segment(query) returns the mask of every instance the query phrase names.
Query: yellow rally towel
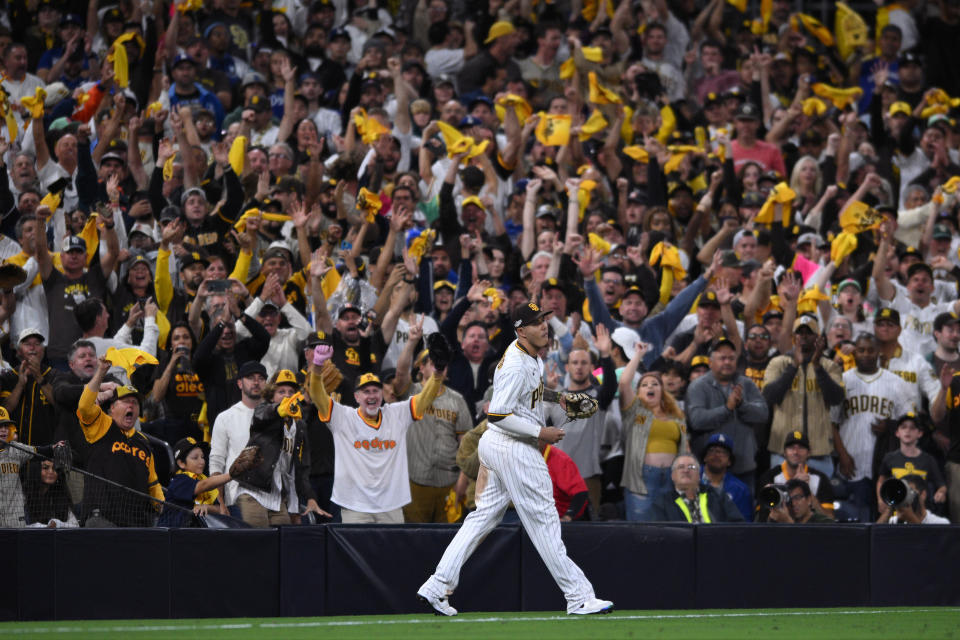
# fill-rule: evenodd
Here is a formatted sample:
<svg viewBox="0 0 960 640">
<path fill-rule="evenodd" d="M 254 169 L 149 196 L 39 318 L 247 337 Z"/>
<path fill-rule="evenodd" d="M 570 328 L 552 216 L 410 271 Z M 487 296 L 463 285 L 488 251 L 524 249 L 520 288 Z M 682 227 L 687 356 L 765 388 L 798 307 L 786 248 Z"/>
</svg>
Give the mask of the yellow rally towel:
<svg viewBox="0 0 960 640">
<path fill-rule="evenodd" d="M 582 47 L 581 51 L 585 59 L 591 62 L 598 63 L 602 62 L 603 57 L 603 53 L 601 47 Z"/>
<path fill-rule="evenodd" d="M 878 228 L 882 221 L 882 216 L 874 209 L 865 203 L 860 201 L 854 201 L 848 205 L 841 215 L 839 221 L 843 231 L 855 234 L 865 231 Z"/>
<path fill-rule="evenodd" d="M 241 175 L 245 167 L 245 157 L 247 141 L 246 136 L 238 135 L 234 140 L 228 153 L 228 157 L 231 167 L 237 176 Z"/>
<path fill-rule="evenodd" d="M 661 107 L 660 111 L 661 119 L 661 127 L 654 136 L 661 144 L 665 144 L 676 128 L 676 117 L 671 106 L 668 104 Z"/>
<path fill-rule="evenodd" d="M 818 284 L 813 287 L 806 290 L 801 294 L 797 304 L 797 314 L 801 315 L 805 313 L 816 313 L 817 309 L 817 303 L 820 301 L 829 301 L 831 297 L 820 291 Z"/>
<path fill-rule="evenodd" d="M 825 114 L 827 110 L 826 104 L 818 98 L 814 97 L 811 97 L 804 100 L 802 104 L 802 110 L 803 114 L 812 117 L 819 117 Z"/>
<path fill-rule="evenodd" d="M 162 170 L 162 174 L 164 181 L 168 181 L 173 178 L 174 162 L 175 155 L 171 155 L 164 163 Z"/>
<path fill-rule="evenodd" d="M 158 365 L 157 358 L 143 350 L 133 347 L 118 349 L 114 347 L 109 347 L 105 355 L 105 359 L 113 365 L 124 369 L 129 377 L 139 366 L 146 365 Z"/>
<path fill-rule="evenodd" d="M 574 61 L 572 56 L 561 64 L 559 72 L 559 79 L 564 80 L 571 78 L 574 74 L 576 69 Z"/>
<path fill-rule="evenodd" d="M 678 169 L 681 163 L 688 153 L 703 151 L 700 147 L 689 145 L 670 145 L 667 150 L 671 152 L 671 156 L 665 164 L 663 168 L 664 174 L 669 174 Z"/>
<path fill-rule="evenodd" d="M 0 87 L 0 116 L 2 116 L 7 126 L 9 139 L 11 143 L 16 141 L 19 132 L 17 122 L 9 103 L 9 96 Z"/>
<path fill-rule="evenodd" d="M 597 187 L 597 182 L 590 179 L 583 179 L 580 183 L 577 196 L 579 208 L 579 217 L 578 219 L 582 221 L 585 211 L 590 204 L 592 191 Z"/>
<path fill-rule="evenodd" d="M 745 13 L 747 8 L 747 0 L 727 0 L 727 3 L 737 9 L 741 13 Z"/>
<path fill-rule="evenodd" d="M 608 17 L 612 18 L 614 14 L 614 9 L 613 0 L 585 0 L 580 13 L 587 22 L 592 22 L 597 16 L 598 11 L 599 13 L 600 2 L 603 2 L 604 9 Z"/>
<path fill-rule="evenodd" d="M 834 29 L 838 52 L 842 61 L 847 61 L 856 51 L 867 43 L 868 27 L 862 16 L 843 2 L 835 2 L 836 9 Z"/>
<path fill-rule="evenodd" d="M 532 108 L 525 98 L 514 94 L 506 94 L 498 99 L 495 106 L 496 112 L 501 123 L 505 117 L 506 109 L 512 107 L 516 113 L 519 122 L 521 126 L 525 123 L 527 118 L 532 114 Z"/>
<path fill-rule="evenodd" d="M 137 39 L 142 51 L 143 48 L 142 39 L 136 32 L 128 32 L 120 36 L 115 40 L 107 57 L 108 62 L 112 62 L 113 66 L 116 84 L 123 89 L 129 87 L 129 69 L 127 52 L 124 44 L 129 41 Z"/>
<path fill-rule="evenodd" d="M 504 301 L 502 293 L 498 288 L 490 287 L 483 291 L 483 295 L 488 298 L 492 310 L 497 310 Z"/>
<path fill-rule="evenodd" d="M 848 88 L 838 88 L 822 83 L 816 83 L 811 86 L 814 94 L 828 100 L 838 109 L 842 110 L 859 100 L 863 93 L 862 89 L 858 87 Z"/>
<path fill-rule="evenodd" d="M 442 121 L 438 121 L 438 125 L 447 148 L 448 157 L 452 157 L 460 153 L 468 152 L 464 162 L 483 153 L 487 147 L 490 141 L 485 140 L 478 144 L 471 136 L 465 136 L 458 130 L 452 126 Z"/>
<path fill-rule="evenodd" d="M 608 126 L 608 123 L 601 113 L 598 109 L 594 109 L 586 122 L 581 127 L 578 136 L 580 141 L 584 141 L 588 139 L 594 134 L 601 131 Z"/>
<path fill-rule="evenodd" d="M 628 156 L 634 160 L 641 163 L 649 163 L 649 154 L 642 146 L 636 145 L 632 145 L 623 147 L 623 152 Z"/>
<path fill-rule="evenodd" d="M 588 235 L 588 242 L 593 249 L 599 252 L 601 256 L 605 256 L 609 254 L 611 247 L 610 243 L 596 233 L 590 232 Z"/>
<path fill-rule="evenodd" d="M 376 214 L 382 209 L 382 202 L 378 194 L 372 192 L 362 187 L 357 197 L 357 208 L 366 213 L 365 220 L 368 223 L 374 223 Z"/>
<path fill-rule="evenodd" d="M 185 13 L 189 11 L 198 11 L 203 8 L 203 0 L 185 0 L 176 5 L 177 10 L 181 13 Z"/>
<path fill-rule="evenodd" d="M 86 243 L 86 265 L 89 266 L 97 252 L 99 246 L 98 213 L 91 213 L 86 222 L 79 235 Z M 51 212 L 56 209 L 51 208 Z"/>
<path fill-rule="evenodd" d="M 761 35 L 767 32 L 773 11 L 773 0 L 761 0 L 760 12 L 761 18 L 758 24 L 760 33 L 758 34 L 754 31 L 755 35 Z M 752 30 L 755 29 L 752 25 Z"/>
<path fill-rule="evenodd" d="M 796 32 L 801 33 L 805 30 L 810 35 L 818 40 L 826 47 L 833 47 L 835 43 L 833 36 L 827 28 L 815 18 L 809 15 L 801 13 L 797 13 L 790 17 L 790 27 Z"/>
<path fill-rule="evenodd" d="M 359 113 L 354 115 L 354 123 L 357 133 L 361 135 L 362 142 L 369 145 L 377 141 L 381 135 L 390 133 L 390 130 L 382 124 L 379 120 L 368 116 L 365 110 L 361 108 Z"/>
<path fill-rule="evenodd" d="M 796 195 L 794 191 L 790 189 L 786 182 L 781 182 L 772 189 L 766 201 L 755 218 L 756 223 L 771 224 L 774 219 L 774 214 L 775 204 L 779 203 L 783 205 L 783 209 L 782 222 L 784 227 L 789 227 L 792 221 L 792 211 L 791 204 Z"/>
<path fill-rule="evenodd" d="M 538 141 L 547 146 L 563 146 L 569 143 L 572 120 L 570 114 L 548 114 L 544 112 L 540 112 L 540 117 L 535 130 L 535 134 Z"/>
<path fill-rule="evenodd" d="M 855 251 L 858 245 L 856 234 L 847 231 L 843 231 L 835 237 L 831 243 L 831 260 L 835 265 L 839 267 L 843 260 L 854 251 Z"/>
<path fill-rule="evenodd" d="M 265 221 L 284 222 L 292 220 L 291 216 L 283 214 L 261 212 L 259 209 L 253 208 L 244 212 L 240 218 L 233 226 L 240 232 L 244 233 L 246 229 L 246 219 L 252 217 L 258 217 Z"/>
<path fill-rule="evenodd" d="M 52 214 L 60 207 L 61 201 L 61 192 L 48 192 L 40 201 L 39 206 L 47 206 Z"/>
<path fill-rule="evenodd" d="M 435 229 L 427 229 L 412 236 L 412 240 L 409 239 L 408 254 L 414 258 L 419 266 L 421 260 L 427 249 L 432 243 L 437 235 Z M 413 231 L 407 233 L 413 234 Z"/>
<path fill-rule="evenodd" d="M 650 256 L 650 263 L 653 267 L 660 263 L 661 268 L 671 270 L 675 280 L 683 280 L 686 276 L 686 272 L 683 267 L 678 248 L 671 245 L 667 245 L 663 242 L 659 242 L 652 248 Z"/>
<path fill-rule="evenodd" d="M 21 105 L 29 111 L 32 119 L 38 119 L 43 117 L 44 113 L 44 102 L 46 98 L 46 91 L 41 87 L 37 87 L 33 96 L 26 96 L 20 99 Z"/>
<path fill-rule="evenodd" d="M 598 80 L 595 72 L 589 72 L 588 76 L 589 86 L 589 94 L 588 98 L 589 102 L 596 104 L 622 104 L 622 98 L 614 91 L 601 85 Z"/>
</svg>

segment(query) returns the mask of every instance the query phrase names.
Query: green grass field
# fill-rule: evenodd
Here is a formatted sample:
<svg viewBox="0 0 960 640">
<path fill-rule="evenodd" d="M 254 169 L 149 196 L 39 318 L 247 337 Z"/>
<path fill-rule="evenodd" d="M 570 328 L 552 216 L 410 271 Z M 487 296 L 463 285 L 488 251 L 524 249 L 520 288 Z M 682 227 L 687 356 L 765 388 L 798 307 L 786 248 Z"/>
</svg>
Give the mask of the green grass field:
<svg viewBox="0 0 960 640">
<path fill-rule="evenodd" d="M 247 638 L 265 638 L 281 640 L 325 638 L 394 638 L 422 640 L 433 638 L 479 639 L 592 638 L 799 638 L 960 638 L 960 608 L 846 608 L 840 609 L 778 610 L 648 611 L 622 611 L 603 616 L 576 617 L 549 613 L 475 613 L 449 618 L 421 615 L 312 618 L 166 620 L 15 623 L 0 623 L 0 637 L 93 639 L 128 638 L 160 639 L 165 638 L 209 640 Z"/>
</svg>

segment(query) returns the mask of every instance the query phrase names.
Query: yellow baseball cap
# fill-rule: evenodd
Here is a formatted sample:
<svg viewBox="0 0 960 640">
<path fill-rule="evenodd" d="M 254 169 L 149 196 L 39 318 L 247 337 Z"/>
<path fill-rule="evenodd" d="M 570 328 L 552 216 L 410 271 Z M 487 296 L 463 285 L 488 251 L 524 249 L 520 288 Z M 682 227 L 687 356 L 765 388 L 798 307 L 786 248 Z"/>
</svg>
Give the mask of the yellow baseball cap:
<svg viewBox="0 0 960 640">
<path fill-rule="evenodd" d="M 461 206 L 461 209 L 465 207 L 470 204 L 474 205 L 485 211 L 486 211 L 486 208 L 482 201 L 476 196 L 471 196 L 464 199 Z"/>
<path fill-rule="evenodd" d="M 488 44 L 500 37 L 514 33 L 515 29 L 514 25 L 508 21 L 497 21 L 491 26 L 487 37 L 484 41 L 484 44 Z"/>
<path fill-rule="evenodd" d="M 892 117 L 896 115 L 901 114 L 909 116 L 912 112 L 910 105 L 906 102 L 901 101 L 897 101 L 890 105 L 888 111 L 888 115 Z"/>
<path fill-rule="evenodd" d="M 358 378 L 355 387 L 358 390 L 365 386 L 372 384 L 382 388 L 382 383 L 378 376 L 372 373 L 365 373 Z"/>
<path fill-rule="evenodd" d="M 289 384 L 298 387 L 300 387 L 295 374 L 291 371 L 286 369 L 278 371 L 276 381 L 275 379 L 275 384 Z"/>
<path fill-rule="evenodd" d="M 14 422 L 10 418 L 8 411 L 4 408 L 0 406 L 0 425 L 5 424 L 11 424 Z"/>
<path fill-rule="evenodd" d="M 456 286 L 448 280 L 441 280 L 434 283 L 433 287 L 435 291 L 444 288 L 448 288 L 454 291 L 456 290 Z"/>
</svg>

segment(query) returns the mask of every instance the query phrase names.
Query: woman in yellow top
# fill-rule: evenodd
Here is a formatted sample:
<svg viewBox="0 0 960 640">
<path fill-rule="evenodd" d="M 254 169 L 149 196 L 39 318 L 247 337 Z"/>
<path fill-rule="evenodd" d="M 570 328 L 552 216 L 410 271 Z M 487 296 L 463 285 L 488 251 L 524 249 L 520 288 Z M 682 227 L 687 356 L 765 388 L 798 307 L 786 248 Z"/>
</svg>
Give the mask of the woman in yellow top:
<svg viewBox="0 0 960 640">
<path fill-rule="evenodd" d="M 626 516 L 628 521 L 648 521 L 652 504 L 657 496 L 672 489 L 671 466 L 678 454 L 690 454 L 684 414 L 671 393 L 664 388 L 659 372 L 647 372 L 642 375 L 635 390 L 632 381 L 649 345 L 638 342 L 628 364 L 623 370 L 619 385 L 625 457 L 621 484 L 624 488 Z"/>
</svg>

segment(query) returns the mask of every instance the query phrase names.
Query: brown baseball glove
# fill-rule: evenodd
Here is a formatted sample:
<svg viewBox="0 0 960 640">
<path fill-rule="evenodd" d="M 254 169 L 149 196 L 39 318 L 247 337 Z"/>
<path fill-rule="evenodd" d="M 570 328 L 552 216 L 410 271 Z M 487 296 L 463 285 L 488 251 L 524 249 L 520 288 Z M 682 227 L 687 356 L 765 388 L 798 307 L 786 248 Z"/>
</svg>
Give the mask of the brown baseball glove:
<svg viewBox="0 0 960 640">
<path fill-rule="evenodd" d="M 254 445 L 244 448 L 228 469 L 231 477 L 236 478 L 257 467 L 264 461 L 259 446 Z"/>
<path fill-rule="evenodd" d="M 321 366 L 321 370 L 320 374 L 325 390 L 330 393 L 337 389 L 343 379 L 343 376 L 331 359 L 327 359 Z"/>
<path fill-rule="evenodd" d="M 589 418 L 597 412 L 598 408 L 598 401 L 594 398 L 585 393 L 579 392 L 567 392 L 562 394 L 562 396 L 568 420 L 573 421 L 573 420 Z"/>
</svg>

